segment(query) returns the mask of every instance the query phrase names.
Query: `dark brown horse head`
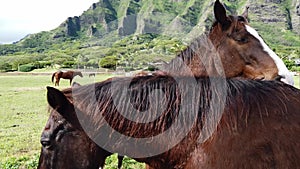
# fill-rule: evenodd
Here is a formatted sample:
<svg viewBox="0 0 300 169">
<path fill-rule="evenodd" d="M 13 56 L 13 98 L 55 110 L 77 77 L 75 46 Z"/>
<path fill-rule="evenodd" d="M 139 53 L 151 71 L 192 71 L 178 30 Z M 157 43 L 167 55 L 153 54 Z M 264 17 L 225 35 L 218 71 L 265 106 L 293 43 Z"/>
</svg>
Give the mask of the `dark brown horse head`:
<svg viewBox="0 0 300 169">
<path fill-rule="evenodd" d="M 75 72 L 74 73 L 74 77 L 77 75 L 81 77 L 83 77 L 82 73 L 79 71 Z"/>
<path fill-rule="evenodd" d="M 99 148 L 94 142 L 90 140 L 88 136 L 82 130 L 76 116 L 75 110 L 70 101 L 63 93 L 58 90 L 54 88 L 48 87 L 47 99 L 50 106 L 50 116 L 42 133 L 40 141 L 42 145 L 38 169 L 52 169 L 56 168 L 67 169 L 99 169 L 99 167 L 103 167 L 106 157 L 110 155 L 111 153 Z"/>
<path fill-rule="evenodd" d="M 289 84 L 293 84 L 293 80 L 291 75 L 281 59 L 273 52 L 259 35 L 256 30 L 249 26 L 247 18 L 248 18 L 248 7 L 246 7 L 246 11 L 241 15 L 237 16 L 233 15 L 227 15 L 224 6 L 217 0 L 214 5 L 214 13 L 216 21 L 212 27 L 209 34 L 209 38 L 219 54 L 221 59 L 226 77 L 241 77 L 253 79 L 270 80 L 279 79 Z"/>
</svg>

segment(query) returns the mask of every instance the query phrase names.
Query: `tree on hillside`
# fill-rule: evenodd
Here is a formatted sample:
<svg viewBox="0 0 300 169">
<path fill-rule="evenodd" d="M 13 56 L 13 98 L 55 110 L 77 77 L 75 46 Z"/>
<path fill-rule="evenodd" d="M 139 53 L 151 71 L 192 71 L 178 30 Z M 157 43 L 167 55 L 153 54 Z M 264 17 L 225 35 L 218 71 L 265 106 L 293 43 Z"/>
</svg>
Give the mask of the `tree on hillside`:
<svg viewBox="0 0 300 169">
<path fill-rule="evenodd" d="M 110 69 L 115 70 L 116 68 L 117 63 L 118 59 L 116 56 L 107 56 L 103 58 L 102 58 L 99 63 L 99 67 L 107 68 Z"/>
</svg>

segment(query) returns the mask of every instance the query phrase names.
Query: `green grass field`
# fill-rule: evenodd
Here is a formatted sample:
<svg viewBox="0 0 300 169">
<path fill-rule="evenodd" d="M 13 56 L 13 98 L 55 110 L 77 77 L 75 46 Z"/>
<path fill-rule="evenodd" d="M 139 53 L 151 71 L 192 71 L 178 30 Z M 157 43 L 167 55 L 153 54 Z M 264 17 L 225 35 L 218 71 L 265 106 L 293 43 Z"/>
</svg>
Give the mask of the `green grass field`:
<svg viewBox="0 0 300 169">
<path fill-rule="evenodd" d="M 46 86 L 54 86 L 50 79 L 52 75 L 0 75 L 0 155 L 0 169 L 25 168 L 35 168 L 37 167 L 39 152 L 41 147 L 39 141 L 42 130 L 45 125 L 48 118 L 46 95 Z M 75 81 L 84 84 L 91 83 L 104 80 L 112 76 L 110 73 L 89 78 L 86 75 L 82 78 L 76 78 Z M 123 162 L 123 168 L 143 168 L 144 164 L 138 163 L 131 159 L 125 158 Z M 107 159 L 107 163 L 106 168 L 117 168 L 117 159 L 115 155 Z M 59 89 L 69 87 L 69 80 L 61 80 Z"/>
<path fill-rule="evenodd" d="M 46 86 L 55 86 L 50 82 L 51 75 L 5 75 L 0 75 L 0 155 L 0 168 L 4 169 L 19 168 L 36 168 L 38 160 L 40 145 L 39 141 L 42 130 L 48 118 L 46 95 Z M 81 84 L 91 83 L 103 80 L 113 76 L 110 74 L 100 75 L 95 76 L 97 77 L 88 78 L 88 76 L 84 76 L 84 78 L 78 78 L 74 79 Z M 125 158 L 123 163 L 124 169 L 129 168 L 135 169 L 144 168 L 144 164 L 138 163 L 131 159 Z M 106 169 L 116 168 L 117 164 L 116 156 L 111 156 L 107 161 Z M 59 89 L 69 87 L 69 81 L 65 80 L 61 80 Z M 300 81 L 299 76 L 294 78 L 296 87 L 300 88 Z"/>
<path fill-rule="evenodd" d="M 300 76 L 294 76 L 294 82 L 296 83 L 293 85 L 299 89 L 300 89 Z"/>
</svg>

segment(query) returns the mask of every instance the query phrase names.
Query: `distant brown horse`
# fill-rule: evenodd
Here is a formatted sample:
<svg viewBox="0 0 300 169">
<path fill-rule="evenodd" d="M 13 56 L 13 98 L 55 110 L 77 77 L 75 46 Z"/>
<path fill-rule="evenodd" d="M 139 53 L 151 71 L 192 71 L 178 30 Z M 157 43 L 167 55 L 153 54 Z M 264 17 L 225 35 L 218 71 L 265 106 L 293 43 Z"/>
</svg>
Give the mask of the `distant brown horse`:
<svg viewBox="0 0 300 169">
<path fill-rule="evenodd" d="M 83 77 L 82 73 L 79 71 L 58 71 L 54 73 L 53 72 L 52 78 L 52 82 L 54 82 L 54 77 L 55 79 L 55 87 L 56 85 L 59 86 L 60 78 L 67 79 L 71 80 L 70 81 L 70 85 L 71 85 L 73 78 L 78 75 L 78 76 Z"/>
<path fill-rule="evenodd" d="M 300 165 L 300 90 L 280 82 L 272 81 L 261 81 L 230 79 L 224 81 L 225 91 L 213 87 L 217 84 L 212 83 L 211 78 L 175 77 L 167 76 L 140 76 L 132 78 L 122 78 L 112 79 L 98 83 L 66 89 L 61 92 L 54 88 L 48 87 L 47 97 L 50 108 L 50 115 L 41 137 L 42 149 L 38 169 L 55 168 L 98 169 L 101 162 L 101 158 L 108 149 L 114 152 L 122 152 L 140 162 L 144 162 L 151 167 L 157 169 L 175 168 L 180 169 L 190 169 L 207 168 L 211 169 L 264 168 L 292 169 Z M 200 140 L 207 131 L 204 126 L 209 125 L 207 119 L 216 119 L 221 111 L 221 116 L 210 136 L 205 140 Z M 178 138 L 184 128 L 190 124 L 191 126 L 182 139 Z M 168 147 L 167 151 L 151 155 L 151 152 L 160 150 Z M 129 84 L 126 93 L 129 98 L 123 97 L 125 84 Z M 126 117 L 135 117 L 142 122 L 131 121 Z M 171 133 L 157 140 L 156 137 L 167 132 Z M 133 106 L 138 111 L 131 111 L 129 105 Z M 136 139 L 130 145 L 129 138 Z M 162 93 L 152 93 L 160 89 Z M 218 108 L 224 103 L 224 109 Z M 176 140 L 174 146 L 169 145 Z M 146 119 L 148 123 L 141 123 Z M 120 132 L 122 137 L 117 137 Z M 118 104 L 124 105 L 118 108 Z M 158 117 L 152 118 L 158 113 Z"/>
</svg>

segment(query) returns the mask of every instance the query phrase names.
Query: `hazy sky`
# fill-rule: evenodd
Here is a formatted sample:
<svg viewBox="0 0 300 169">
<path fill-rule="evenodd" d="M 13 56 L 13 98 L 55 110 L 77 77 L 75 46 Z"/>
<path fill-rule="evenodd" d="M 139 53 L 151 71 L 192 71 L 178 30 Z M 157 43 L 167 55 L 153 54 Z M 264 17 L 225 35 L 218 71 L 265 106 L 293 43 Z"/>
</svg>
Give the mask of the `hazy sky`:
<svg viewBox="0 0 300 169">
<path fill-rule="evenodd" d="M 54 29 L 58 26 L 70 16 L 72 17 L 81 15 L 83 11 L 87 10 L 94 2 L 98 2 L 100 0 L 0 0 L 0 43 L 11 43 L 19 40 L 28 34 L 37 33 L 41 31 L 46 31 Z"/>
</svg>

